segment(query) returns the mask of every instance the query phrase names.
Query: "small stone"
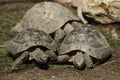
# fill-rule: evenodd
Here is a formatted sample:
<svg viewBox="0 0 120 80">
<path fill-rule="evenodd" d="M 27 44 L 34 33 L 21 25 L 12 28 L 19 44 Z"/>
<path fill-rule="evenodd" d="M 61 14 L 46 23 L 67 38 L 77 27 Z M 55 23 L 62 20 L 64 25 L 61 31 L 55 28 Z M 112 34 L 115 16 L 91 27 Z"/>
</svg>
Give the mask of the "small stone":
<svg viewBox="0 0 120 80">
<path fill-rule="evenodd" d="M 52 78 L 55 78 L 55 76 L 52 76 Z"/>
</svg>

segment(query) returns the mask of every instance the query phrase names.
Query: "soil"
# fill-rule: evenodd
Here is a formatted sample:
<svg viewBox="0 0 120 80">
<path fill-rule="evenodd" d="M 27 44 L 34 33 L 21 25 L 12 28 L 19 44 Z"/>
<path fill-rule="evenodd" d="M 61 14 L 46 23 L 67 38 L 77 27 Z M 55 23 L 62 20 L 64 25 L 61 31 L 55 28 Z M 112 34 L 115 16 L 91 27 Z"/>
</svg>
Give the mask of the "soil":
<svg viewBox="0 0 120 80">
<path fill-rule="evenodd" d="M 66 66 L 64 65 L 63 65 L 64 67 L 57 67 L 50 66 L 47 70 L 41 69 L 37 68 L 39 67 L 34 67 L 22 70 L 15 72 L 6 73 L 6 74 L 4 73 L 1 78 L 3 80 L 17 80 L 15 79 L 20 80 L 120 80 L 120 48 L 115 51 L 113 51 L 112 56 L 108 61 L 100 65 L 99 65 L 92 69 L 86 69 L 82 71 L 76 69 L 75 70 L 73 66 L 71 69 L 69 65 L 69 67 L 65 67 Z"/>
</svg>

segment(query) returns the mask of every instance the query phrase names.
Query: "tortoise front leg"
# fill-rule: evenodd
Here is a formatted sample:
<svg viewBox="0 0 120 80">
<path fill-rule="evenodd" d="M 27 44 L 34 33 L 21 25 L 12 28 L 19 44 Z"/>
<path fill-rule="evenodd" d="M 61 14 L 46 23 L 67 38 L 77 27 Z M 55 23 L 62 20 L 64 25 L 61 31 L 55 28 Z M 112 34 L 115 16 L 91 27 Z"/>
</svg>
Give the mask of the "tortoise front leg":
<svg viewBox="0 0 120 80">
<path fill-rule="evenodd" d="M 86 67 L 89 68 L 93 68 L 93 62 L 90 56 L 89 55 L 85 53 L 84 55 Z"/>
<path fill-rule="evenodd" d="M 16 66 L 23 63 L 23 62 L 28 55 L 29 57 L 29 52 L 25 51 L 27 52 L 22 53 L 22 55 L 16 59 L 12 66 L 12 69 L 15 69 Z"/>
<path fill-rule="evenodd" d="M 66 54 L 67 55 L 62 55 L 58 56 L 58 60 L 57 58 L 58 63 L 60 63 L 67 62 L 70 58 L 70 56 Z"/>
<path fill-rule="evenodd" d="M 48 50 L 44 53 L 47 54 L 51 61 L 52 59 L 52 61 L 55 60 L 56 61 L 57 60 L 57 56 L 55 52 L 52 50 Z"/>
</svg>

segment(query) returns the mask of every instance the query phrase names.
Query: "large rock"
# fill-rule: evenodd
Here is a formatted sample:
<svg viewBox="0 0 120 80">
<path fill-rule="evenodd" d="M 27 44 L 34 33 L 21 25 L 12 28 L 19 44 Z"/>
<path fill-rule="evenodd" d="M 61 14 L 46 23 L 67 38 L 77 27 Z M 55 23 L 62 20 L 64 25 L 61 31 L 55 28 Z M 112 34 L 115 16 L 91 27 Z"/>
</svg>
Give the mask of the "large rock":
<svg viewBox="0 0 120 80">
<path fill-rule="evenodd" d="M 96 1 L 96 4 L 92 6 L 93 5 L 88 3 L 89 5 L 88 6 L 88 10 L 87 14 L 85 14 L 86 16 L 94 19 L 94 20 L 103 24 L 113 23 L 116 22 L 120 22 L 120 0 L 107 0 L 104 2 L 97 3 Z M 83 13 L 86 13 L 86 12 L 83 11 Z"/>
<path fill-rule="evenodd" d="M 120 22 L 120 0 L 54 0 L 54 1 L 65 4 L 68 3 L 72 4 L 72 6 L 77 7 L 77 10 L 78 16 L 81 20 L 84 24 L 85 23 L 87 22 L 84 18 L 82 14 L 83 14 L 88 17 L 94 19 L 94 20 L 103 24 L 113 23 L 116 22 Z"/>
<path fill-rule="evenodd" d="M 9 3 L 18 2 L 22 2 L 35 1 L 44 1 L 42 0 L 0 0 L 0 3 Z"/>
</svg>

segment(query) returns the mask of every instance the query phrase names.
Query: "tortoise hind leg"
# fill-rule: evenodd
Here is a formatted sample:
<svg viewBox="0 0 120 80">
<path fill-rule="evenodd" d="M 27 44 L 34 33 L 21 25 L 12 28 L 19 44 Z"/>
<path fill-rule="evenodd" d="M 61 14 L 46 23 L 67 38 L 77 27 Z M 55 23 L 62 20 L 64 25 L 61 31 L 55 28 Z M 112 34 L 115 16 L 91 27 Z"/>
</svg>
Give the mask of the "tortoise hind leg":
<svg viewBox="0 0 120 80">
<path fill-rule="evenodd" d="M 85 53 L 84 55 L 86 67 L 89 68 L 93 68 L 93 62 L 90 56 L 89 55 Z"/>
<path fill-rule="evenodd" d="M 23 63 L 24 59 L 28 56 L 29 56 L 29 53 L 28 52 L 24 52 L 23 54 L 22 52 L 22 55 L 16 59 L 12 66 L 12 69 L 15 69 L 16 66 Z"/>
<path fill-rule="evenodd" d="M 73 63 L 75 67 L 75 68 L 80 69 L 82 69 L 84 67 L 85 63 L 85 61 L 84 56 L 82 52 L 77 52 L 75 56 L 73 56 Z"/>
<path fill-rule="evenodd" d="M 55 40 L 57 44 L 60 44 L 60 40 L 64 38 L 65 34 L 65 32 L 61 29 L 60 29 L 56 31 L 55 34 L 54 40 Z"/>
</svg>

